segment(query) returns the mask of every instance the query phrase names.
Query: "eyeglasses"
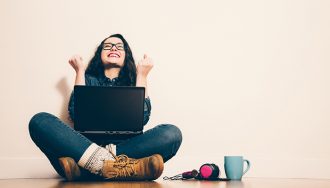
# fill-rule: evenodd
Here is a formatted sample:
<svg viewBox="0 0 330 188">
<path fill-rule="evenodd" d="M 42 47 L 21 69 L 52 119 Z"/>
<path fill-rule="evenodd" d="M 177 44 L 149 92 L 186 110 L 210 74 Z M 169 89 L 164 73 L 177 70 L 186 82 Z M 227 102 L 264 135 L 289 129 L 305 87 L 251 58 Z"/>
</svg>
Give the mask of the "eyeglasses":
<svg viewBox="0 0 330 188">
<path fill-rule="evenodd" d="M 117 44 L 109 43 L 104 43 L 103 48 L 103 50 L 110 50 L 115 46 L 117 50 L 124 50 L 124 44 L 122 43 L 115 43 Z"/>
</svg>

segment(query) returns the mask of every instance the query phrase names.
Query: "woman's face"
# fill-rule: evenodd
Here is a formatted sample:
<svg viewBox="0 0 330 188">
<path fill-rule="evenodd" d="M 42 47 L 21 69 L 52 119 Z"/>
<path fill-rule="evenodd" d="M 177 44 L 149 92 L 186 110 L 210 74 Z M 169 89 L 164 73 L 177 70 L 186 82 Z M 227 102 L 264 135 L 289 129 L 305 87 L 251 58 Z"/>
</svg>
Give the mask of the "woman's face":
<svg viewBox="0 0 330 188">
<path fill-rule="evenodd" d="M 104 65 L 110 65 L 110 64 L 122 67 L 124 66 L 125 54 L 124 45 L 122 40 L 118 38 L 114 37 L 109 37 L 111 38 L 106 39 L 103 45 L 103 48 L 101 54 L 101 59 Z"/>
</svg>

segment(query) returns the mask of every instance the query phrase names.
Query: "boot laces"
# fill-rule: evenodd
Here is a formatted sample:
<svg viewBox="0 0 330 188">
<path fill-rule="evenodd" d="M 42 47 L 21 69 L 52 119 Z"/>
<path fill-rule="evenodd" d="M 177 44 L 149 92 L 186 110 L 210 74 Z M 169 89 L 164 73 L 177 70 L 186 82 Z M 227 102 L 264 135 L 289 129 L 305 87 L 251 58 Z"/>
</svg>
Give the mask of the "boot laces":
<svg viewBox="0 0 330 188">
<path fill-rule="evenodd" d="M 133 176 L 137 173 L 135 165 L 138 161 L 138 160 L 130 158 L 126 155 L 121 155 L 115 156 L 111 150 L 109 150 L 109 151 L 114 158 L 115 159 L 113 167 L 116 169 L 112 172 L 111 171 L 111 175 L 113 178 L 120 177 L 128 177 Z"/>
</svg>

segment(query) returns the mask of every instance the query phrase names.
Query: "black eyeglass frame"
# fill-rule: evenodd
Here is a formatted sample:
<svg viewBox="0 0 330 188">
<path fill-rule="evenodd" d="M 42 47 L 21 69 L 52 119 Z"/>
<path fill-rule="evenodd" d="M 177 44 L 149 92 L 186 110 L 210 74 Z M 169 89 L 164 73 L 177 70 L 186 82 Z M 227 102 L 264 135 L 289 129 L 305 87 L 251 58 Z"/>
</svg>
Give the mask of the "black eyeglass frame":
<svg viewBox="0 0 330 188">
<path fill-rule="evenodd" d="M 123 43 L 115 43 L 117 44 L 111 43 L 103 43 L 103 48 L 101 49 L 106 50 L 113 50 L 111 49 L 115 46 L 117 50 L 124 51 L 125 49 L 125 47 Z M 110 45 L 110 48 L 105 48 L 104 46 L 106 45 Z M 118 45 L 121 45 L 119 48 Z"/>
</svg>

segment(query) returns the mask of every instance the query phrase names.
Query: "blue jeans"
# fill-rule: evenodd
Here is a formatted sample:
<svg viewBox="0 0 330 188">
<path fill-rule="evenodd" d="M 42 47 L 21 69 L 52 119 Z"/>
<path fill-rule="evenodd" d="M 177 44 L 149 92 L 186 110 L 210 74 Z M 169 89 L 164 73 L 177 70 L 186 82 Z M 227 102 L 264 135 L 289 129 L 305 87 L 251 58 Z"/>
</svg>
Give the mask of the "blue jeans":
<svg viewBox="0 0 330 188">
<path fill-rule="evenodd" d="M 80 158 L 88 147 L 93 143 L 90 139 L 74 130 L 52 114 L 42 112 L 33 116 L 29 123 L 29 130 L 31 138 L 34 142 L 47 157 L 52 165 L 59 175 L 64 176 L 62 169 L 59 164 L 58 158 L 63 157 L 72 157 L 77 163 Z M 132 158 L 141 158 L 156 154 L 160 154 L 166 162 L 176 154 L 182 142 L 182 135 L 180 130 L 176 126 L 168 124 L 161 124 L 147 131 L 142 134 L 128 139 L 116 144 L 116 151 L 117 155 L 124 154 Z M 81 167 L 82 174 L 87 177 L 95 176 L 82 168 Z"/>
</svg>

